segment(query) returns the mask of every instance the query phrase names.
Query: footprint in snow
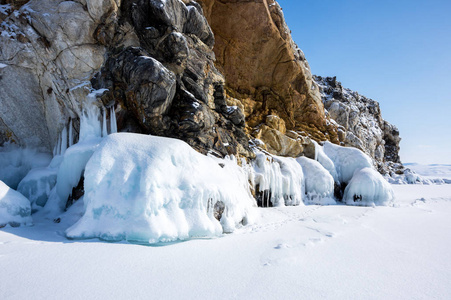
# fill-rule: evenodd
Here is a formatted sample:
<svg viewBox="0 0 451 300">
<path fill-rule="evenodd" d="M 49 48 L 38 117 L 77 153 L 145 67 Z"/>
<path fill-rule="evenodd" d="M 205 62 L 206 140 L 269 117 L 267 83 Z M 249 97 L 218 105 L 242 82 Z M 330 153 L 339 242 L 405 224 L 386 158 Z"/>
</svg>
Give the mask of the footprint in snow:
<svg viewBox="0 0 451 300">
<path fill-rule="evenodd" d="M 289 244 L 282 243 L 278 244 L 278 245 L 273 248 L 275 249 L 284 249 L 291 248 L 291 246 Z"/>
</svg>

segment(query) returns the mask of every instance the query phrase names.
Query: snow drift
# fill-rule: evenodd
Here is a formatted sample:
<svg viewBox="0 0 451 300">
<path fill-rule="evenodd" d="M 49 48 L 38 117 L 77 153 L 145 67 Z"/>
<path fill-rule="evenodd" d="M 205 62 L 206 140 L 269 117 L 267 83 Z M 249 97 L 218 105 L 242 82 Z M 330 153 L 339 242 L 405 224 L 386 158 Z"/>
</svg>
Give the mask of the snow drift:
<svg viewBox="0 0 451 300">
<path fill-rule="evenodd" d="M 250 208 L 256 204 L 249 192 L 246 175 L 236 164 L 227 163 L 220 165 L 213 158 L 205 156 L 197 152 L 184 142 L 174 139 L 126 133 L 117 133 L 109 136 L 104 139 L 87 164 L 85 171 L 85 212 L 82 218 L 65 232 L 68 238 L 98 238 L 110 241 L 125 240 L 138 243 L 153 243 L 186 239 L 192 237 L 211 237 L 232 231 L 237 226 L 248 221 Z"/>
<path fill-rule="evenodd" d="M 0 228 L 5 226 L 9 224 L 10 226 L 15 227 L 22 225 L 31 224 L 32 220 L 31 215 L 31 211 L 30 202 L 23 195 L 7 186 L 3 181 L 0 181 Z"/>
</svg>

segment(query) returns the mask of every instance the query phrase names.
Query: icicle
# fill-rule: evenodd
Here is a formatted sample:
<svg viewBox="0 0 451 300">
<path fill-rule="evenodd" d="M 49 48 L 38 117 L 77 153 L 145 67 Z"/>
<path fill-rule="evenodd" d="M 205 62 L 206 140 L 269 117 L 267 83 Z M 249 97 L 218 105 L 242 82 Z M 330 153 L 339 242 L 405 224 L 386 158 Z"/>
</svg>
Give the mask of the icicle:
<svg viewBox="0 0 451 300">
<path fill-rule="evenodd" d="M 108 135 L 106 119 L 106 109 L 103 109 L 102 111 L 103 115 L 102 128 L 102 137 L 106 137 Z"/>
<path fill-rule="evenodd" d="M 69 146 L 70 148 L 73 144 L 73 132 L 72 123 L 72 119 L 70 119 L 69 128 L 69 133 L 68 137 L 69 139 L 68 144 L 69 142 Z"/>
<path fill-rule="evenodd" d="M 61 138 L 59 135 L 58 140 L 56 148 L 56 155 L 61 155 Z"/>
<path fill-rule="evenodd" d="M 113 105 L 110 109 L 110 133 L 117 133 L 117 122 L 115 114 L 114 106 Z"/>
<path fill-rule="evenodd" d="M 63 156 L 67 148 L 67 129 L 65 125 L 61 133 L 61 147 L 60 154 Z"/>
</svg>

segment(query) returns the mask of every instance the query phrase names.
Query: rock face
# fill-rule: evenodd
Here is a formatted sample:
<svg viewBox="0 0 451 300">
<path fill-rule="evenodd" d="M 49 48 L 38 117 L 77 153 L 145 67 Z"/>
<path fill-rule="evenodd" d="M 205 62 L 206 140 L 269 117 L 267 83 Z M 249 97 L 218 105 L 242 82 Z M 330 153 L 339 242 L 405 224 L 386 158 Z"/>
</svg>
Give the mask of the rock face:
<svg viewBox="0 0 451 300">
<path fill-rule="evenodd" d="M 327 77 L 313 76 L 320 87 L 326 113 L 339 125 L 338 130 L 340 143 L 345 146 L 350 146 L 358 148 L 370 156 L 373 160 L 375 165 L 382 174 L 388 173 L 389 163 L 400 163 L 399 150 L 400 137 L 398 129 L 393 125 L 382 119 L 379 103 L 346 88 L 342 87 L 341 83 L 336 80 L 336 77 Z"/>
<path fill-rule="evenodd" d="M 0 73 L 0 140 L 12 140 L 20 144 L 49 150 L 55 145 L 58 133 L 70 117 L 74 118 L 80 115 L 80 103 L 88 91 L 82 88 L 103 64 L 106 48 L 94 39 L 94 32 L 104 18 L 117 12 L 117 3 L 113 1 L 88 1 L 89 5 L 83 2 L 43 0 L 39 1 L 31 1 L 9 15 L 0 26 L 0 62 L 2 66 Z"/>
<path fill-rule="evenodd" d="M 23 145 L 50 149 L 56 144 L 59 132 L 69 123 L 69 119 L 79 119 L 83 105 L 83 100 L 92 88 L 109 90 L 103 96 L 99 106 L 115 106 L 118 113 L 119 129 L 181 138 L 202 153 L 212 151 L 220 156 L 231 154 L 253 157 L 244 128 L 244 114 L 241 108 L 228 106 L 224 90 L 224 76 L 215 69 L 213 52 L 214 36 L 199 4 L 193 1 L 163 0 L 145 1 L 141 0 L 107 1 L 96 0 L 76 1 L 45 1 L 31 1 L 9 15 L 2 24 L 0 56 L 2 83 L 0 87 L 0 134 L 2 141 L 11 140 Z M 76 131 L 78 122 L 73 122 Z"/>
<path fill-rule="evenodd" d="M 214 49 L 217 58 L 216 66 L 225 75 L 228 95 L 239 100 L 244 105 L 247 124 L 250 128 L 249 132 L 266 121 L 266 115 L 276 115 L 284 121 L 289 131 L 300 131 L 319 140 L 332 140 L 336 142 L 336 128 L 327 121 L 317 85 L 313 81 L 308 63 L 303 53 L 292 40 L 281 9 L 278 3 L 272 0 L 258 0 L 254 1 L 236 0 L 201 0 L 205 13 L 215 35 L 216 42 Z M 285 154 L 277 151 L 273 154 Z"/>
<path fill-rule="evenodd" d="M 32 0 L 28 2 L 16 0 L 2 0 L 0 33 L 0 144 L 8 141 L 49 151 L 57 144 L 59 133 L 71 123 L 76 137 L 86 95 L 94 89 L 105 89 L 96 105 L 103 109 L 115 107 L 119 131 L 130 131 L 177 138 L 185 141 L 201 153 L 213 153 L 221 157 L 232 154 L 250 159 L 256 157 L 249 145 L 249 141 L 274 155 L 315 157 L 315 141 L 330 141 L 360 148 L 371 155 L 381 170 L 385 161 L 398 162 L 399 134 L 395 127 L 382 120 L 377 102 L 355 95 L 335 82 L 319 80 L 323 91 L 322 100 L 319 86 L 314 81 L 303 53 L 293 41 L 278 3 L 272 0 L 203 0 L 198 2 L 189 0 Z M 365 120 L 359 120 L 358 115 L 367 116 Z"/>
</svg>

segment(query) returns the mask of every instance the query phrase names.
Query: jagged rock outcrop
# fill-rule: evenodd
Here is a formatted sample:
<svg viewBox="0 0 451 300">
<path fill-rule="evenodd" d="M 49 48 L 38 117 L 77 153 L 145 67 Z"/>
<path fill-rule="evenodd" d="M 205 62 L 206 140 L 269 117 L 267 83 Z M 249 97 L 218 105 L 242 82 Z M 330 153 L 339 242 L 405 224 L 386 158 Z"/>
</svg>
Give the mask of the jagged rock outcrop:
<svg viewBox="0 0 451 300">
<path fill-rule="evenodd" d="M 292 40 L 290 32 L 284 20 L 282 10 L 277 2 L 272 0 L 241 1 L 233 0 L 201 0 L 205 13 L 215 35 L 216 42 L 214 49 L 217 58 L 216 65 L 226 78 L 227 91 L 230 96 L 240 100 L 244 105 L 247 124 L 251 134 L 255 127 L 265 123 L 267 115 L 276 115 L 285 121 L 286 127 L 289 131 L 302 131 L 304 135 L 310 135 L 317 140 L 328 140 L 337 141 L 336 128 L 326 120 L 318 88 L 313 80 L 308 63 L 303 53 Z M 286 155 L 277 151 L 274 154 Z"/>
<path fill-rule="evenodd" d="M 231 154 L 252 157 L 244 129 L 245 122 L 242 108 L 228 106 L 224 90 L 224 77 L 214 66 L 214 36 L 199 4 L 193 1 L 163 0 L 145 1 L 141 0 L 107 1 L 94 0 L 78 1 L 46 1 L 32 1 L 8 16 L 2 26 L 0 57 L 2 76 L 0 90 L 0 134 L 3 140 L 12 140 L 24 145 L 49 149 L 55 145 L 59 131 L 68 123 L 69 118 L 78 119 L 82 111 L 83 100 L 91 88 L 108 90 L 102 97 L 103 107 L 116 106 L 121 129 L 181 138 L 202 153 L 212 151 L 221 156 Z M 29 85 L 23 90 L 23 80 Z"/>
<path fill-rule="evenodd" d="M 361 95 L 354 91 L 342 87 L 341 83 L 337 81 L 336 77 L 327 77 L 313 76 L 320 88 L 326 112 L 330 117 L 339 124 L 338 131 L 339 140 L 342 145 L 355 147 L 363 151 L 371 157 L 379 171 L 384 174 L 388 172 L 388 165 L 395 163 L 400 163 L 399 150 L 399 145 L 400 141 L 399 132 L 397 128 L 382 118 L 380 107 L 378 102 Z"/>
</svg>

